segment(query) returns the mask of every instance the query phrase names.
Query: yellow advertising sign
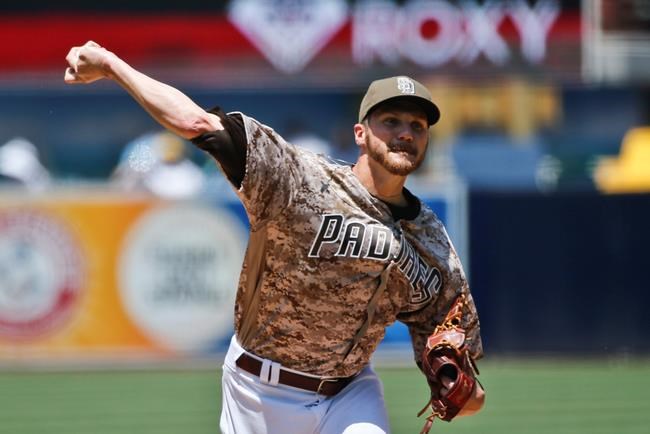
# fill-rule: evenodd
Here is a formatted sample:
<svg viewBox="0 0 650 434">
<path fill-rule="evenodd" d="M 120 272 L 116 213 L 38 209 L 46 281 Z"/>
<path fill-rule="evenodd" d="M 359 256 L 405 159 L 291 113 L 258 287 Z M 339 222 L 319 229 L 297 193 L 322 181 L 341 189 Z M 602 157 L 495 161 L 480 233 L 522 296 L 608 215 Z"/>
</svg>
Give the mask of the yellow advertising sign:
<svg viewBox="0 0 650 434">
<path fill-rule="evenodd" d="M 146 196 L 125 198 L 109 192 L 94 191 L 90 193 L 62 193 L 31 197 L 17 194 L 0 194 L 0 360 L 81 357 L 95 358 L 150 355 L 159 356 L 210 351 L 215 341 L 231 333 L 233 301 L 246 235 L 243 223 L 227 211 L 197 203 L 173 203 Z"/>
</svg>

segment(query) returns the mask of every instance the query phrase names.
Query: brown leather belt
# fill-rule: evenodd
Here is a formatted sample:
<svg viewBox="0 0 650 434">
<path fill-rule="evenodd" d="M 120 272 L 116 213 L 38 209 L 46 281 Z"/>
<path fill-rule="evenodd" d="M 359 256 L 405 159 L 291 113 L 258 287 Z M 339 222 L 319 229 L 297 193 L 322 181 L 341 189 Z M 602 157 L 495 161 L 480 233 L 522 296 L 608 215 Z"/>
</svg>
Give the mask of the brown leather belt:
<svg viewBox="0 0 650 434">
<path fill-rule="evenodd" d="M 280 368 L 278 383 L 327 396 L 333 396 L 337 394 L 351 382 L 355 376 L 334 378 L 322 378 L 307 376 Z M 240 368 L 254 375 L 260 377 L 263 362 L 245 353 L 243 353 L 236 361 L 236 365 Z"/>
</svg>

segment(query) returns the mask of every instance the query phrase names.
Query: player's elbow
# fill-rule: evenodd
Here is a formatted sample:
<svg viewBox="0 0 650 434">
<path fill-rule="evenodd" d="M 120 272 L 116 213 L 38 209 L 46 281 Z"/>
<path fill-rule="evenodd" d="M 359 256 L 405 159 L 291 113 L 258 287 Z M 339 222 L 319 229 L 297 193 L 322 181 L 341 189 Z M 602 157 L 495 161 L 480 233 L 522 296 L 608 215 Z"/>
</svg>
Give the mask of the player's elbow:
<svg viewBox="0 0 650 434">
<path fill-rule="evenodd" d="M 212 113 L 204 112 L 198 112 L 180 119 L 176 123 L 177 134 L 186 139 L 192 139 L 201 135 L 202 134 L 219 130 L 223 130 L 220 118 Z"/>
</svg>

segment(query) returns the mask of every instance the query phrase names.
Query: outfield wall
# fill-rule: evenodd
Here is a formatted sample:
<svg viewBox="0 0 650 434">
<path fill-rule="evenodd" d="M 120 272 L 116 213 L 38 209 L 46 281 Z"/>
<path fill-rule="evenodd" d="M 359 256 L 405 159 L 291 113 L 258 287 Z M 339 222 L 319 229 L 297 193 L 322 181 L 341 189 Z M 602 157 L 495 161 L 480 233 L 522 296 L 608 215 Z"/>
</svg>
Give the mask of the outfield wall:
<svg viewBox="0 0 650 434">
<path fill-rule="evenodd" d="M 534 353 L 605 355 L 650 352 L 650 316 L 647 312 L 650 301 L 650 194 L 603 196 L 594 192 L 568 192 L 555 194 L 474 192 L 470 200 L 470 231 L 471 283 L 481 316 L 483 335 L 487 351 L 493 354 Z"/>
</svg>

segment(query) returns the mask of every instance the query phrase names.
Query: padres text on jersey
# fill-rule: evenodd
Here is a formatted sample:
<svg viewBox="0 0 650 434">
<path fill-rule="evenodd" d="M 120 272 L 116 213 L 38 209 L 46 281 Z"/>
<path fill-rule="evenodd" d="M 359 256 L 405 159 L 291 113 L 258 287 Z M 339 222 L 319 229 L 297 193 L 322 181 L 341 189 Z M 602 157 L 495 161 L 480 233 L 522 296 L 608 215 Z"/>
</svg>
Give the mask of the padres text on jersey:
<svg viewBox="0 0 650 434">
<path fill-rule="evenodd" d="M 346 256 L 352 258 L 383 260 L 390 259 L 396 263 L 399 269 L 407 279 L 411 287 L 411 303 L 415 306 L 420 306 L 430 301 L 439 291 L 442 284 L 441 273 L 437 268 L 426 263 L 423 259 L 409 243 L 403 235 L 396 241 L 390 229 L 375 223 L 365 223 L 357 221 L 350 221 L 340 214 L 324 214 L 320 226 L 309 252 L 309 257 L 319 257 L 323 244 L 332 244 L 339 247 L 334 256 Z M 398 245 L 397 255 L 391 251 L 392 245 Z"/>
</svg>

